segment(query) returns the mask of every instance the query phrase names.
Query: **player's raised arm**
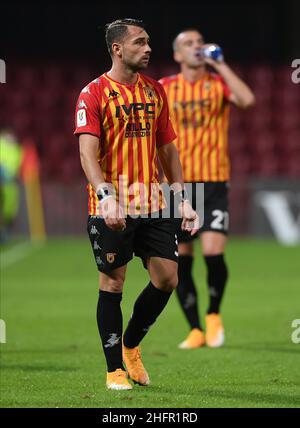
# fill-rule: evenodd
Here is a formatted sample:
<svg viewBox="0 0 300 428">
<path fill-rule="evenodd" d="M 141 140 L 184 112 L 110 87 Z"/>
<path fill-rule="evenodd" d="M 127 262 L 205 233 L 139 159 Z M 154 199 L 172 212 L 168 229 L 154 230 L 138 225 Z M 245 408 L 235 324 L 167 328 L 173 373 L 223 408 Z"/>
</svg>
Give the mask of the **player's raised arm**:
<svg viewBox="0 0 300 428">
<path fill-rule="evenodd" d="M 218 62 L 211 58 L 205 57 L 205 62 L 213 67 L 221 76 L 228 87 L 230 91 L 228 99 L 239 108 L 247 109 L 255 104 L 255 95 L 247 84 L 240 78 L 237 75 L 231 68 L 228 64 L 223 61 Z"/>
</svg>

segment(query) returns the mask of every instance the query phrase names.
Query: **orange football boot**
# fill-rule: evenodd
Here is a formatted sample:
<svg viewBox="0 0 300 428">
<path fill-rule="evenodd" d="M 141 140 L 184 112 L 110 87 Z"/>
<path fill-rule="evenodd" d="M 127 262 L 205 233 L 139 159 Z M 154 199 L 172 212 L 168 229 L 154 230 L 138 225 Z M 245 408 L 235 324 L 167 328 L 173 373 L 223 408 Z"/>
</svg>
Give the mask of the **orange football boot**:
<svg viewBox="0 0 300 428">
<path fill-rule="evenodd" d="M 141 351 L 139 346 L 132 348 L 128 348 L 123 345 L 122 349 L 123 353 L 123 360 L 126 366 L 129 377 L 136 383 L 140 385 L 145 386 L 149 385 L 150 381 L 148 374 L 142 362 L 141 355 Z"/>
<path fill-rule="evenodd" d="M 121 369 L 118 369 L 113 372 L 107 372 L 107 376 L 106 385 L 108 389 L 119 390 L 130 390 L 132 389 L 132 385 L 128 382 L 127 375 L 125 371 Z"/>
<path fill-rule="evenodd" d="M 193 328 L 190 332 L 186 339 L 181 343 L 177 346 L 181 349 L 194 349 L 199 348 L 205 345 L 205 337 L 204 332 L 197 328 Z"/>
<path fill-rule="evenodd" d="M 211 313 L 206 316 L 206 342 L 207 346 L 214 348 L 221 347 L 224 343 L 225 340 L 224 329 L 223 323 L 220 315 L 216 313 Z"/>
</svg>

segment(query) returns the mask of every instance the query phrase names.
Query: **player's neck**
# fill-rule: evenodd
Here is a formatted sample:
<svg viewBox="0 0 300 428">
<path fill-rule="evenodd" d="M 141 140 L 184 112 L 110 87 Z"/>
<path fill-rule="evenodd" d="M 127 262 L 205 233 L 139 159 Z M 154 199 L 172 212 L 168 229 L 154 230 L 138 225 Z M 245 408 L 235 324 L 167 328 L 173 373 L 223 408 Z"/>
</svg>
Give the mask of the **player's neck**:
<svg viewBox="0 0 300 428">
<path fill-rule="evenodd" d="M 112 79 L 120 83 L 127 85 L 134 85 L 137 81 L 138 77 L 138 73 L 131 70 L 127 68 L 122 67 L 118 67 L 114 63 L 112 67 L 107 73 L 108 76 Z"/>
<path fill-rule="evenodd" d="M 195 68 L 193 68 L 182 66 L 181 70 L 183 77 L 186 81 L 193 82 L 194 82 L 200 79 L 204 76 L 206 72 L 206 68 L 204 64 L 203 66 Z"/>
</svg>

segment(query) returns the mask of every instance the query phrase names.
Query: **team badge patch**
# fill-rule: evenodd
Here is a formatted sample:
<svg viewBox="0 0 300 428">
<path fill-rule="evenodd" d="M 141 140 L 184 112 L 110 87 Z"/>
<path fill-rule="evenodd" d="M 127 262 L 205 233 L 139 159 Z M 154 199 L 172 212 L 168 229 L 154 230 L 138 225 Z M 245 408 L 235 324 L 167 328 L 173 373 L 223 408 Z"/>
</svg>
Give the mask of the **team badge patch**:
<svg viewBox="0 0 300 428">
<path fill-rule="evenodd" d="M 106 255 L 106 259 L 108 263 L 112 264 L 115 260 L 116 253 L 107 253 Z"/>
<path fill-rule="evenodd" d="M 86 110 L 84 109 L 79 109 L 77 113 L 77 127 L 85 126 L 87 124 L 86 115 Z"/>
<path fill-rule="evenodd" d="M 155 99 L 154 98 L 154 92 L 152 88 L 146 86 L 145 88 L 144 86 L 144 90 L 147 97 L 151 100 Z"/>
</svg>

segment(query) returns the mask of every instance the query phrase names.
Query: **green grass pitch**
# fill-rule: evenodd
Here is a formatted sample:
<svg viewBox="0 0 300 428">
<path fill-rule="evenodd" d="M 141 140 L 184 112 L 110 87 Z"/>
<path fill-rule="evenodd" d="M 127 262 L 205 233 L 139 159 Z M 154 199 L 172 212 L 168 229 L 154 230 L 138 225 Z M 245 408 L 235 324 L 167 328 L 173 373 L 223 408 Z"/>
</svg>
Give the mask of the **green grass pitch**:
<svg viewBox="0 0 300 428">
<path fill-rule="evenodd" d="M 300 318 L 300 247 L 285 248 L 273 241 L 242 239 L 231 239 L 228 245 L 227 258 L 230 270 L 230 278 L 223 306 L 223 314 L 226 331 L 226 345 L 219 349 L 178 350 L 177 345 L 187 334 L 188 328 L 174 295 L 166 309 L 143 342 L 143 359 L 151 377 L 151 385 L 147 387 L 135 386 L 132 391 L 107 391 L 105 387 L 106 372 L 95 320 L 95 312 L 98 290 L 97 273 L 87 238 L 48 240 L 45 245 L 7 264 L 7 259 L 12 257 L 14 243 L 1 249 L 1 317 L 6 323 L 7 343 L 1 345 L 1 407 L 98 407 L 103 408 L 132 407 L 300 407 L 300 344 L 291 343 L 292 321 Z M 135 298 L 149 280 L 143 266 L 137 257 L 129 265 L 122 306 L 125 326 L 130 315 Z M 202 318 L 207 304 L 204 264 L 197 249 L 197 261 L 194 271 L 200 295 Z"/>
</svg>

